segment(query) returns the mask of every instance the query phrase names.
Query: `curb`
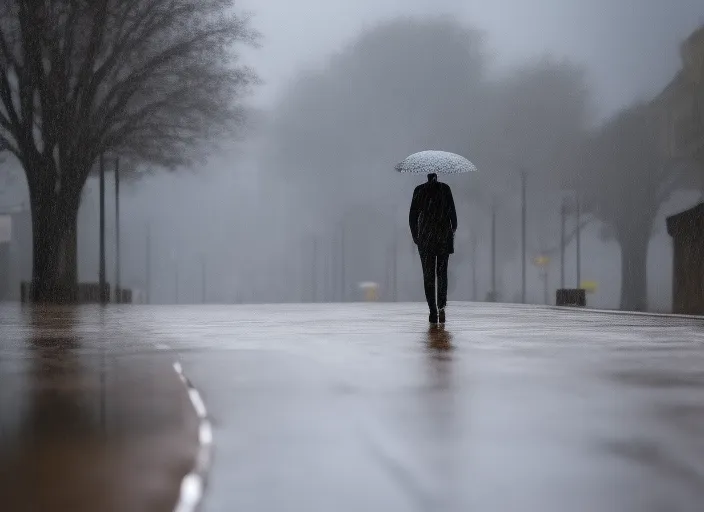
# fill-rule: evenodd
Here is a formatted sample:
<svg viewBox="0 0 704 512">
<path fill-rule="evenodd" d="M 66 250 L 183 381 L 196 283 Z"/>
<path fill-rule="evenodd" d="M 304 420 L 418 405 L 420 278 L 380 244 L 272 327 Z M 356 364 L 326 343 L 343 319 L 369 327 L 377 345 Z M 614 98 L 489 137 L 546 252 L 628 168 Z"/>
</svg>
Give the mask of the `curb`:
<svg viewBox="0 0 704 512">
<path fill-rule="evenodd" d="M 590 313 L 610 315 L 631 316 L 651 317 L 656 318 L 670 318 L 704 322 L 704 316 L 700 315 L 692 315 L 669 313 L 656 313 L 631 311 L 609 310 L 595 309 L 578 307 L 560 306 L 545 306 L 546 308 L 559 311 L 576 311 Z"/>
</svg>

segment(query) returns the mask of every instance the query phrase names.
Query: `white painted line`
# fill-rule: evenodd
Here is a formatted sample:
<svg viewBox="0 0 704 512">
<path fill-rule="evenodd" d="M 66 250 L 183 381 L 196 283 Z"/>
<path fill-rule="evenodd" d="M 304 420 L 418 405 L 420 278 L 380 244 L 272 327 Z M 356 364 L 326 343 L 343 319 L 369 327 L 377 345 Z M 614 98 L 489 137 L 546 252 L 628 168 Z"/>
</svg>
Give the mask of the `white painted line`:
<svg viewBox="0 0 704 512">
<path fill-rule="evenodd" d="M 212 428 L 209 421 L 205 420 L 206 421 L 201 422 L 199 430 L 199 440 L 202 445 L 211 445 L 213 441 L 213 437 Z"/>
<path fill-rule="evenodd" d="M 180 490 L 179 500 L 175 508 L 175 512 L 190 512 L 195 511 L 202 498 L 204 486 L 202 478 L 194 473 L 190 473 L 183 479 Z"/>
<path fill-rule="evenodd" d="M 206 476 L 210 463 L 210 453 L 213 443 L 212 425 L 208 418 L 207 410 L 200 394 L 183 372 L 183 366 L 177 361 L 172 364 L 175 371 L 186 388 L 191 403 L 199 419 L 198 441 L 199 445 L 198 451 L 193 469 L 182 479 L 179 496 L 174 512 L 196 512 L 203 498 L 206 480 Z"/>
<path fill-rule="evenodd" d="M 164 344 L 157 344 L 156 347 L 157 349 L 162 350 L 170 350 L 170 347 Z"/>
<path fill-rule="evenodd" d="M 204 404 L 198 392 L 192 387 L 189 391 L 189 396 L 198 416 L 202 420 L 207 417 L 207 412 Z"/>
</svg>

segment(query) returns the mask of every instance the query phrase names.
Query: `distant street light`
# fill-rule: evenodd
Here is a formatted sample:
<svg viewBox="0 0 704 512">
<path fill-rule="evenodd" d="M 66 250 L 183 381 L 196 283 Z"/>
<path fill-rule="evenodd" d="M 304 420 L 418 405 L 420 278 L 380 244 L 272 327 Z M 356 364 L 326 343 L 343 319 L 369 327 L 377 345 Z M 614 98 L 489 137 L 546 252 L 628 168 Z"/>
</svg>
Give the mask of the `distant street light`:
<svg viewBox="0 0 704 512">
<path fill-rule="evenodd" d="M 527 177 L 525 169 L 521 169 L 521 186 L 522 204 L 521 208 L 522 238 L 522 254 L 521 258 L 522 278 L 522 292 L 521 290 L 522 303 L 526 304 L 526 263 L 527 255 L 526 251 L 527 209 L 527 200 L 526 196 L 527 182 Z"/>
</svg>

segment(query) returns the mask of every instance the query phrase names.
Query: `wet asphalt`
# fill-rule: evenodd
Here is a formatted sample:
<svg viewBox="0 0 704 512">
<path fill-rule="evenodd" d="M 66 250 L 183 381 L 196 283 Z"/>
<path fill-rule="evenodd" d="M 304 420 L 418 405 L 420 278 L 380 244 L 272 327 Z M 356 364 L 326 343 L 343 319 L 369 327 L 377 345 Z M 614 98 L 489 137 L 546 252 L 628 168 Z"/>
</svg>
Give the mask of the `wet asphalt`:
<svg viewBox="0 0 704 512">
<path fill-rule="evenodd" d="M 361 510 L 438 511 L 666 511 L 702 512 L 704 505 L 704 324 L 703 320 L 487 304 L 450 304 L 445 328 L 430 328 L 422 304 L 347 304 L 343 305 L 114 307 L 81 309 L 74 327 L 84 339 L 113 340 L 131 364 L 112 391 L 148 387 L 130 381 L 157 373 L 148 366 L 169 358 L 179 359 L 187 376 L 201 393 L 214 426 L 214 451 L 203 511 L 357 511 Z M 73 401 L 54 403 L 48 394 L 36 408 L 37 394 L 26 390 L 42 371 L 26 371 L 17 379 L 17 365 L 37 365 L 38 357 L 18 335 L 9 358 L 6 342 L 0 350 L 2 449 L 13 445 L 39 424 L 51 426 L 36 436 L 51 436 L 53 420 L 91 411 L 75 433 L 81 438 L 95 422 L 101 408 L 74 408 Z M 159 410 L 178 400 L 175 395 L 165 398 L 155 389 L 152 402 L 140 414 L 108 406 L 115 425 L 145 422 L 141 428 L 157 431 L 180 421 L 178 414 Z M 18 308 L 0 308 L 1 332 L 19 331 Z M 77 394 L 92 404 L 99 403 L 95 385 L 76 384 Z M 140 427 L 113 427 L 127 439 Z M 59 358 L 80 350 L 69 347 L 44 358 Z M 130 340 L 127 350 L 120 340 Z"/>
</svg>

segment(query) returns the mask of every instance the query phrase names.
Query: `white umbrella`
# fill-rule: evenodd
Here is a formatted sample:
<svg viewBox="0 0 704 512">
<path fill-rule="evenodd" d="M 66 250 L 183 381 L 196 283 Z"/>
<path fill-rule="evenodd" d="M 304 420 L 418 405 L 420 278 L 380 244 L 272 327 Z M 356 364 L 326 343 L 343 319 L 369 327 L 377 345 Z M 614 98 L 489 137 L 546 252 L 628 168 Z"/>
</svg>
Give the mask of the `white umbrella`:
<svg viewBox="0 0 704 512">
<path fill-rule="evenodd" d="M 436 173 L 453 174 L 473 172 L 477 171 L 477 167 L 467 159 L 457 154 L 443 151 L 422 151 L 409 156 L 403 161 L 395 166 L 396 171 L 403 173 L 410 173 L 425 174 Z"/>
</svg>

